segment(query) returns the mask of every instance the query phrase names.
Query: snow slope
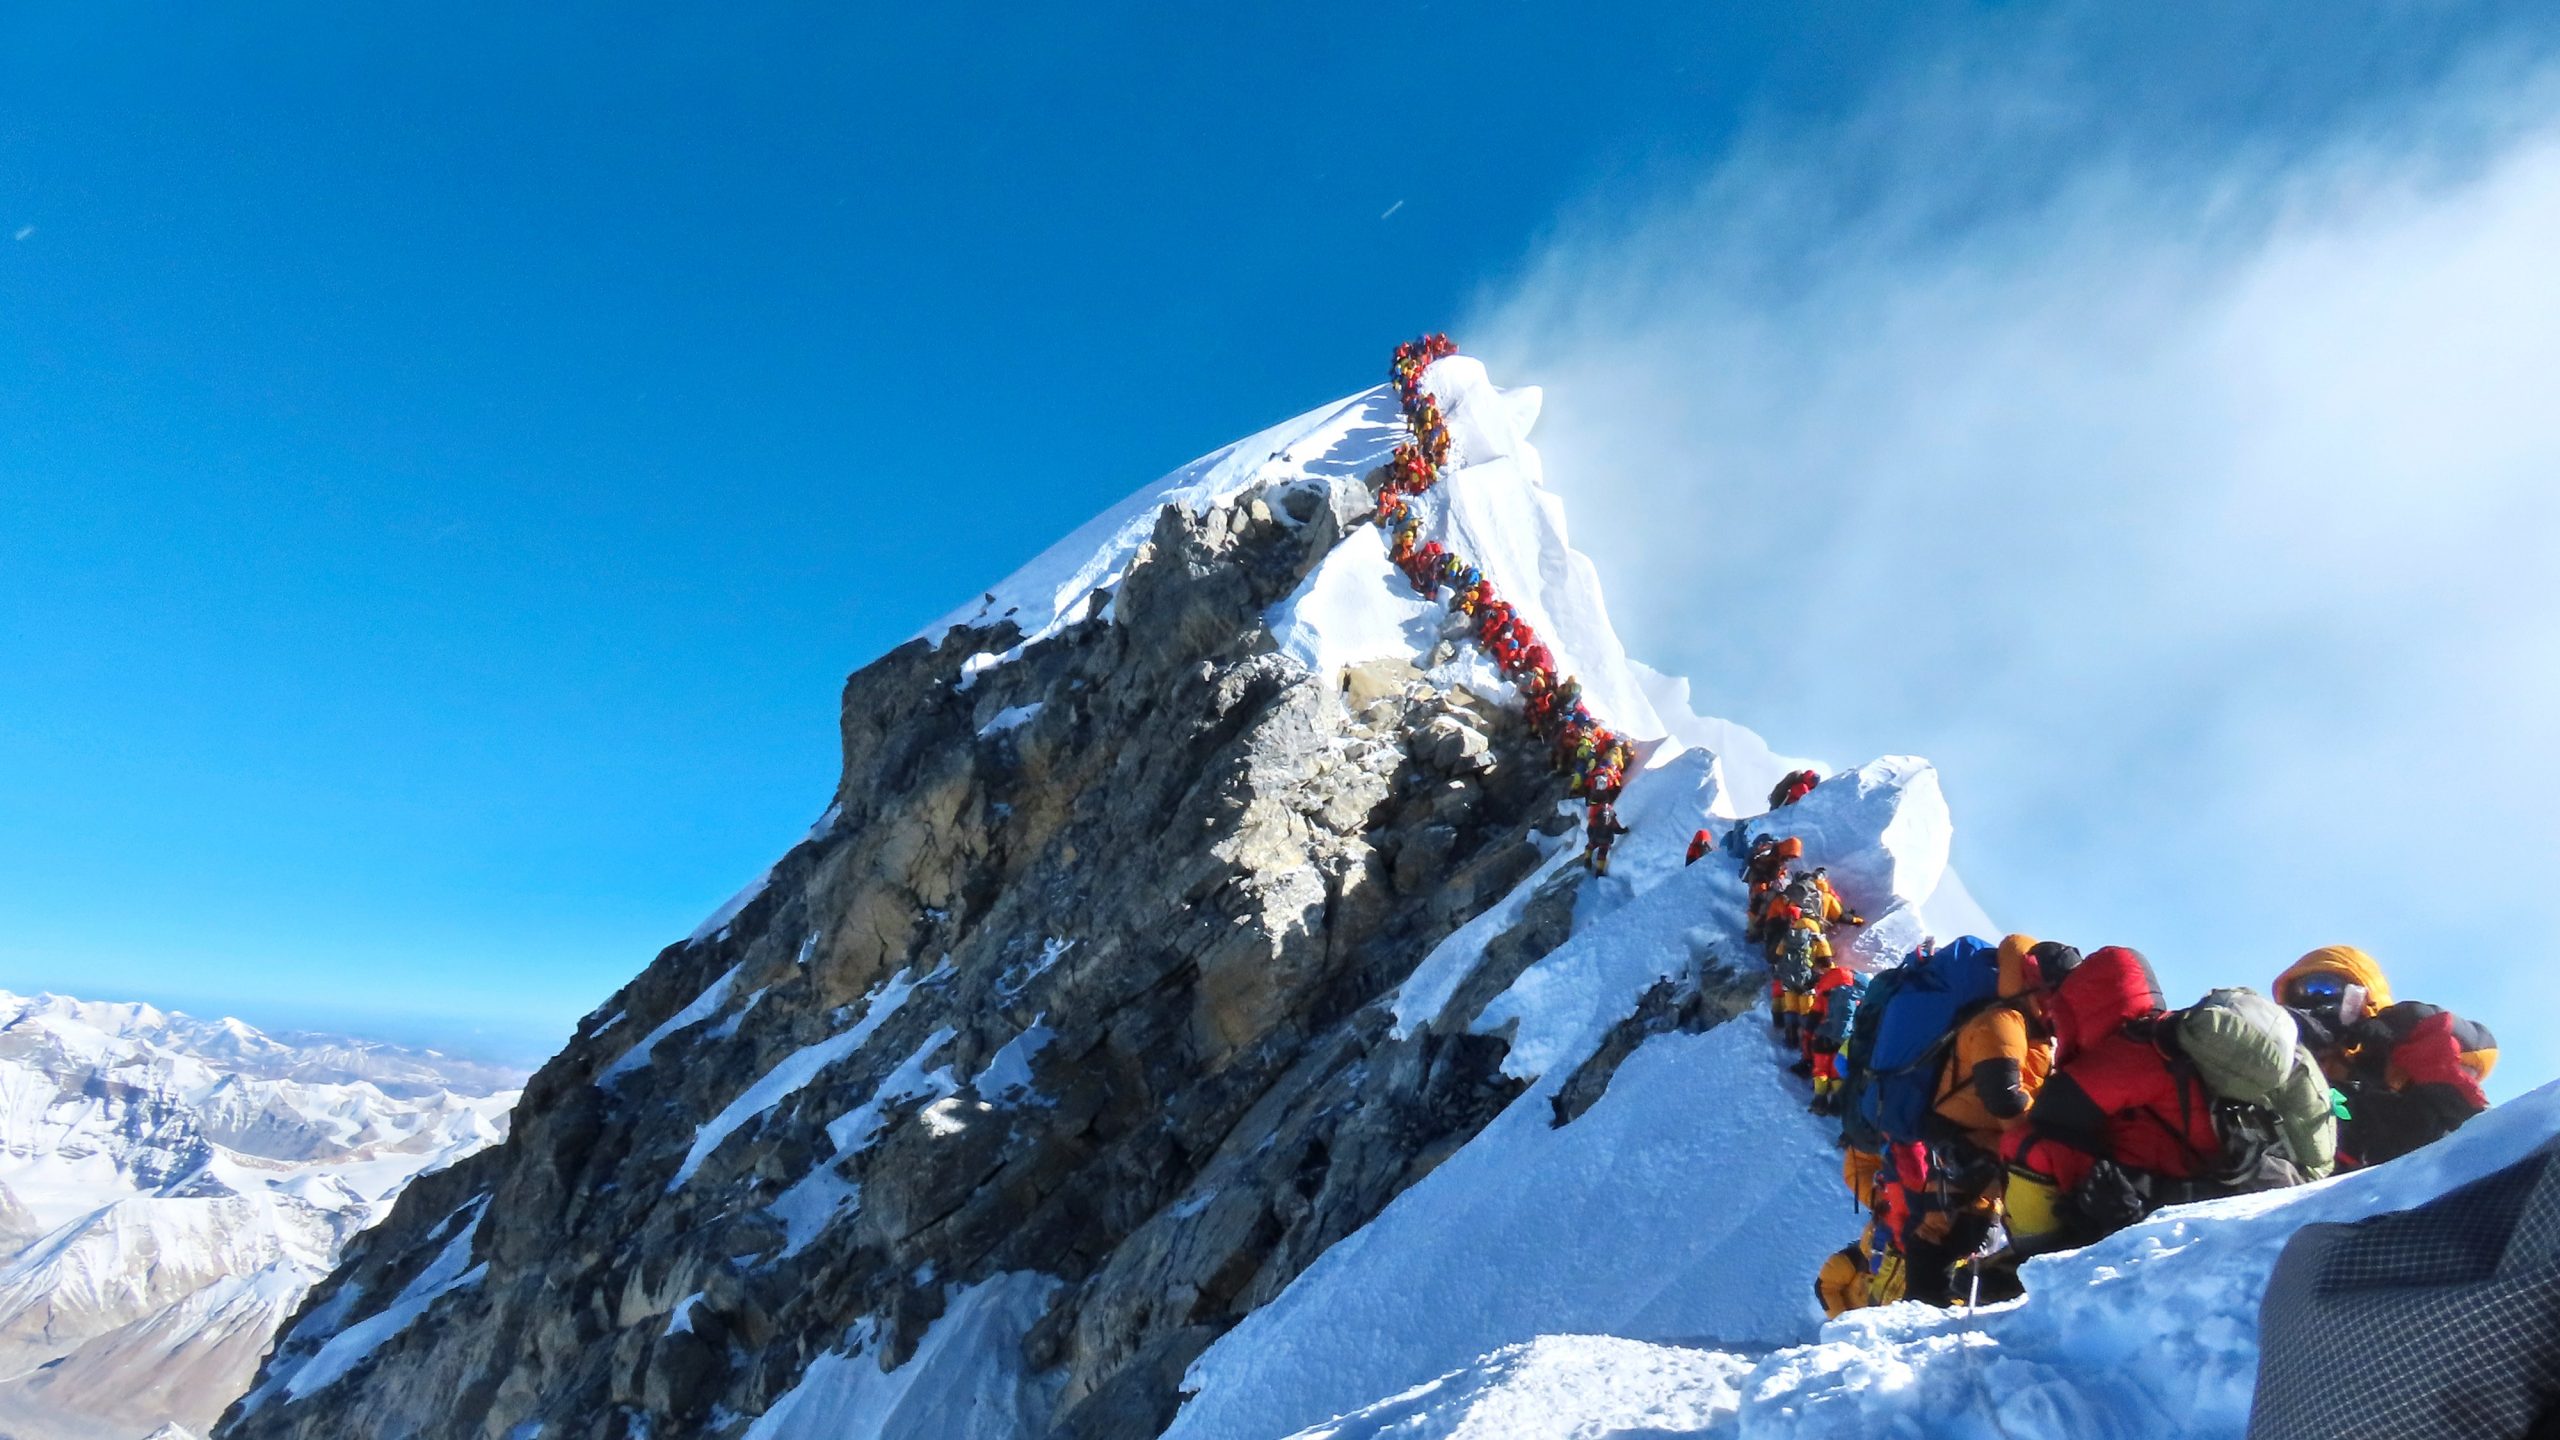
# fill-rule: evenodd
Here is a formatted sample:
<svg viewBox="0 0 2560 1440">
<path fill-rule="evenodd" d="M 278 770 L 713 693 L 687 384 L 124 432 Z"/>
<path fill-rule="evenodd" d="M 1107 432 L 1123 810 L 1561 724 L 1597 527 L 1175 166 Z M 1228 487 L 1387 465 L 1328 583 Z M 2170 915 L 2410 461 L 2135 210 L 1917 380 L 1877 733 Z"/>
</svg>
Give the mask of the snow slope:
<svg viewBox="0 0 2560 1440">
<path fill-rule="evenodd" d="M 1753 963 L 1738 931 L 1745 891 L 1733 856 L 1683 863 L 1690 824 L 1674 822 L 1712 795 L 1694 758 L 1656 766 L 1630 787 L 1624 811 L 1634 829 L 1610 878 L 1588 887 L 1574 936 L 1523 973 L 1472 1022 L 1476 1031 L 1512 1034 L 1506 1069 L 1535 1081 L 1491 1126 L 1212 1347 L 1193 1367 L 1188 1384 L 1198 1391 L 1168 1434 L 1175 1437 L 1270 1437 L 1321 1421 L 1543 1335 L 1592 1332 L 1632 1338 L 1776 1344 L 1804 1337 L 1816 1318 L 1807 1281 L 1820 1259 L 1855 1235 L 1863 1217 L 1838 1180 L 1838 1157 L 1757 1018 L 1651 1039 L 1622 1063 L 1603 1098 L 1568 1126 L 1552 1126 L 1554 1093 L 1649 987 L 1709 967 L 1749 975 Z M 1870 891 L 1863 901 L 1880 911 L 1926 902 L 1943 868 L 1944 842 L 1921 846 L 1937 863 L 1915 861 L 1909 837 L 1945 829 L 1944 803 L 1925 764 L 1896 758 L 1833 781 L 1820 852 Z M 1462 930 L 1423 963 L 1399 1000 L 1400 1023 L 1430 1021 L 1487 937 Z"/>
<path fill-rule="evenodd" d="M 1613 876 L 1584 887 L 1572 941 L 1530 969 L 1471 1023 L 1511 1034 L 1510 1070 L 1534 1083 L 1495 1124 L 1198 1361 L 1176 1436 L 1278 1436 L 1552 1331 L 1595 1330 L 1659 1341 L 1703 1337 L 1774 1344 L 1803 1337 L 1813 1318 L 1803 1278 L 1858 1222 L 1838 1188 L 1835 1156 L 1775 1067 L 1761 1028 L 1747 1024 L 1654 1040 L 1626 1062 L 1606 1095 L 1570 1127 L 1550 1127 L 1553 1091 L 1657 980 L 1738 961 L 1741 884 L 1732 858 L 1685 868 L 1682 854 L 1693 829 L 1753 814 L 1778 775 L 1809 762 L 1782 756 L 1746 728 L 1691 712 L 1687 685 L 1633 662 L 1615 634 L 1593 565 L 1575 550 L 1528 433 L 1539 412 L 1537 391 L 1498 389 L 1474 359 L 1439 362 L 1427 378 L 1452 423 L 1452 471 L 1419 504 L 1425 535 L 1474 560 L 1546 641 L 1602 721 L 1639 741 L 1643 760 L 1620 808 L 1636 832 L 1621 844 Z M 1393 395 L 1384 386 L 1300 417 L 1197 461 L 1133 495 L 923 634 L 1010 618 L 1025 640 L 968 662 L 963 686 L 1064 624 L 1110 612 L 1110 594 L 1168 503 L 1202 509 L 1252 491 L 1322 486 L 1338 510 L 1366 510 L 1365 479 L 1405 433 Z M 1946 869 L 1951 824 L 1932 769 L 1902 757 L 1843 774 L 1787 818 L 1895 953 L 1927 931 L 1950 935 L 1989 927 Z M 1281 651 L 1318 674 L 1386 657 L 1411 662 L 1437 681 L 1507 698 L 1512 688 L 1390 565 L 1378 531 L 1358 528 L 1266 617 Z M 1579 847 L 1566 842 L 1508 899 L 1429 956 L 1396 999 L 1399 1026 L 1432 1024 L 1499 933 Z M 992 1339 L 980 1347 L 928 1348 L 907 1367 L 986 1364 L 1005 1348 Z M 843 1421 L 849 1401 L 819 1405 L 813 1376 L 787 1413 Z M 805 1207 L 819 1214 L 859 1201 L 840 1182 Z M 755 1433 L 786 1434 L 780 1406 Z"/>
<path fill-rule="evenodd" d="M 1416 1388 L 1297 1432 L 1292 1439 L 1546 1440 L 1613 1435 L 1748 1437 L 1752 1440 L 1968 1440 L 1984 1436 L 2068 1436 L 2078 1440 L 2165 1440 L 2169 1437 L 2239 1437 L 2245 1430 L 2257 1356 L 2256 1304 L 2285 1240 L 2304 1223 L 2351 1220 L 2418 1204 L 2553 1143 L 2560 1130 L 2560 1085 L 2549 1085 L 2488 1114 L 2449 1140 L 2396 1162 L 2301 1189 L 2168 1210 L 2089 1249 L 2033 1260 L 2025 1273 L 2031 1297 L 1969 1316 L 1911 1304 L 1855 1313 L 1823 1327 L 1810 1343 L 1756 1355 L 1700 1345 L 1648 1344 L 1583 1336 L 1549 1337 L 1464 1362 Z"/>
<path fill-rule="evenodd" d="M 171 1420 L 202 1429 L 246 1386 L 273 1333 L 353 1234 L 380 1218 L 407 1181 L 502 1138 L 519 1076 L 448 1056 L 332 1036 L 273 1037 L 233 1019 L 204 1021 L 149 1006 L 0 993 L 0 1433 L 35 1440 L 55 1436 L 140 1436 Z"/>
<path fill-rule="evenodd" d="M 1653 982 L 1740 957 L 1741 885 L 1730 854 L 1684 869 L 1682 850 L 1701 817 L 1751 813 L 1785 761 L 1740 728 L 1688 714 L 1684 690 L 1630 664 L 1604 635 L 1606 620 L 1518 433 L 1459 424 L 1464 461 L 1427 533 L 1484 564 L 1504 594 L 1567 628 L 1601 719 L 1655 742 L 1620 807 L 1631 826 L 1608 879 L 1585 887 L 1571 940 L 1520 976 L 1471 1026 L 1513 1038 L 1507 1069 L 1536 1081 L 1491 1127 L 1195 1361 L 1173 1440 L 1254 1440 L 1282 1436 L 1570 1436 L 1611 1434 L 2208 1436 L 2239 1433 L 2255 1360 L 2255 1299 L 2282 1240 L 2301 1224 L 2414 1203 L 2503 1163 L 2560 1131 L 2560 1094 L 2548 1091 L 2486 1119 L 2438 1151 L 2314 1189 L 2169 1213 L 2093 1249 L 2030 1266 L 2031 1299 L 1966 1321 L 1915 1305 L 1864 1313 L 1824 1329 L 1809 1286 L 1818 1262 L 1860 1228 L 1824 1124 L 1811 1119 L 1756 1022 L 1650 1039 L 1621 1065 L 1604 1097 L 1568 1127 L 1549 1126 L 1553 1092 Z M 1771 824 L 1799 837 L 1870 924 L 1851 946 L 1854 964 L 1887 965 L 1925 935 L 1998 934 L 1946 866 L 1953 823 L 1926 762 L 1891 757 L 1829 779 Z M 1370 548 L 1346 545 L 1332 562 L 1360 573 L 1314 576 L 1279 621 L 1317 632 L 1289 642 L 1310 663 L 1349 663 L 1423 629 L 1422 620 L 1362 623 L 1360 596 L 1385 591 L 1378 613 L 1398 615 L 1401 581 Z M 1484 946 L 1574 847 L 1566 845 L 1497 912 L 1449 939 L 1402 988 L 1398 1024 L 1437 1022 Z M 1429 382 L 1477 418 L 1499 413 L 1476 393 L 1479 372 L 1443 361 Z M 1546 526 L 1534 559 L 1495 541 L 1522 526 Z"/>
<path fill-rule="evenodd" d="M 1691 712 L 1687 687 L 1628 658 L 1528 438 L 1537 392 L 1501 390 L 1463 356 L 1429 371 L 1454 431 L 1453 471 L 1419 503 L 1425 536 L 1476 562 L 1579 678 L 1599 719 L 1643 742 L 1612 876 L 1584 886 L 1571 938 L 1473 1017 L 1444 1014 L 1483 952 L 1579 848 L 1564 841 L 1515 893 L 1425 958 L 1394 1000 L 1399 1027 L 1459 1023 L 1512 1038 L 1507 1069 L 1533 1083 L 1494 1124 L 1203 1354 L 1191 1367 L 1175 1440 L 1263 1440 L 1267 1437 L 1944 1434 L 2235 1434 L 2254 1358 L 2254 1293 L 2283 1238 L 2302 1222 L 2422 1200 L 2554 1133 L 2560 1101 L 2546 1094 L 2491 1117 L 2442 1152 L 2306 1192 L 2170 1213 L 2090 1251 L 2030 1267 L 2034 1299 L 1966 1321 L 1906 1306 L 1822 1328 L 1809 1281 L 1822 1256 L 1854 1236 L 1862 1218 L 1838 1179 L 1838 1157 L 1755 1021 L 1651 1039 L 1624 1061 L 1603 1098 L 1567 1127 L 1550 1125 L 1555 1091 L 1652 984 L 1740 960 L 1741 883 L 1731 855 L 1684 867 L 1689 833 L 1755 814 L 1778 775 L 1799 765 L 1741 726 Z M 1810 799 L 1777 817 L 1871 923 L 1849 945 L 1853 964 L 1883 966 L 1925 937 L 1999 933 L 1947 865 L 1953 824 L 1927 762 L 1895 756 L 1827 776 Z M 1011 614 L 1032 636 L 1087 613 L 1088 592 L 1114 584 L 1163 503 L 1207 504 L 1260 484 L 1354 485 L 1401 437 L 1392 397 L 1382 388 L 1275 428 L 1143 490 L 944 623 Z M 1390 657 L 1491 696 L 1510 689 L 1434 604 L 1412 594 L 1374 529 L 1347 538 L 1268 619 L 1283 652 L 1317 673 Z"/>
</svg>

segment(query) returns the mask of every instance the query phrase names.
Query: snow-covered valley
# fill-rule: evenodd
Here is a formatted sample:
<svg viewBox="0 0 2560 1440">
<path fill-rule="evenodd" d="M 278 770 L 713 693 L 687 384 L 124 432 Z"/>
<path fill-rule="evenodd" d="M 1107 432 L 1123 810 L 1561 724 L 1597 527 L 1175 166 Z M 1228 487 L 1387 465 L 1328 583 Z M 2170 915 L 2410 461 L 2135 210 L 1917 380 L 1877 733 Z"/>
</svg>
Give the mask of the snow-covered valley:
<svg viewBox="0 0 2560 1440">
<path fill-rule="evenodd" d="M 504 1069 L 427 1052 L 321 1035 L 270 1036 L 233 1019 L 205 1021 L 143 1005 L 0 993 L 0 1433 L 26 1440 L 130 1440 L 172 1423 L 201 1433 L 246 1385 L 278 1327 L 353 1235 L 380 1218 L 407 1182 L 499 1140 L 521 1077 Z"/>
</svg>

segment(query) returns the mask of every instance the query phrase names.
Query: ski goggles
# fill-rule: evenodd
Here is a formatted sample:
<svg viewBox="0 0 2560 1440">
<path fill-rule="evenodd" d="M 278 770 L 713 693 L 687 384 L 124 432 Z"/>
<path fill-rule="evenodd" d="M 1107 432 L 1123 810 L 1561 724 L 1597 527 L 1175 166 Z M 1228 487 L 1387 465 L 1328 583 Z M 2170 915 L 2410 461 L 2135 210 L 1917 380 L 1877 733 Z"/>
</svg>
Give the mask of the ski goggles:
<svg viewBox="0 0 2560 1440">
<path fill-rule="evenodd" d="M 2298 1008 L 2333 1004 L 2343 997 L 2350 982 L 2334 974 L 2321 973 L 2298 977 L 2287 985 L 2286 1001 Z"/>
</svg>

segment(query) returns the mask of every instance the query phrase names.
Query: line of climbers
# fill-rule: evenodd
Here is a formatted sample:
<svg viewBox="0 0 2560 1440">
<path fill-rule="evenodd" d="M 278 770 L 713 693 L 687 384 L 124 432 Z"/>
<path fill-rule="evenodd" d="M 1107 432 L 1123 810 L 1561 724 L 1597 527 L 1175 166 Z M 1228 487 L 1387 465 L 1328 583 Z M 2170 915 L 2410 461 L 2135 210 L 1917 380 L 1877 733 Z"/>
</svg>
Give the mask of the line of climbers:
<svg viewBox="0 0 2560 1440">
<path fill-rule="evenodd" d="M 2245 987 L 2217 988 L 2184 1009 L 2171 1010 L 2145 957 L 2121 945 L 2089 952 L 2023 935 L 1922 945 L 1893 968 L 1863 977 L 1831 956 L 1830 927 L 1853 922 L 1818 866 L 1804 871 L 1801 840 L 1735 826 L 1726 840 L 1740 855 L 1750 894 L 1746 933 L 1769 948 L 1774 1027 L 1814 1086 L 1813 1111 L 1840 1118 L 1844 1182 L 1870 1219 L 1861 1239 L 1825 1260 L 1814 1286 L 1827 1314 L 1908 1298 L 1941 1306 L 2013 1298 L 2024 1258 L 2090 1243 L 2170 1204 L 2289 1186 L 2403 1155 L 2455 1130 L 2489 1104 L 2482 1087 L 2497 1058 L 2488 1027 L 2433 1005 L 2394 1001 L 2380 964 L 2353 946 L 2323 946 L 2281 971 L 2267 996 Z"/>
<path fill-rule="evenodd" d="M 1813 1091 L 1812 1110 L 1840 1119 L 1844 1181 L 1870 1219 L 1862 1238 L 1825 1261 L 1815 1287 L 1828 1314 L 1907 1298 L 1943 1305 L 2015 1296 L 2017 1264 L 2036 1254 L 2090 1243 L 2165 1205 L 2305 1183 L 2340 1169 L 2384 1162 L 2448 1134 L 2483 1109 L 2497 1048 L 2486 1027 L 2429 1004 L 2393 1001 L 2380 965 L 2352 946 L 2316 949 L 2277 976 L 2272 999 L 2244 987 L 2217 989 L 2173 1012 L 2143 955 L 2116 945 L 2090 952 L 2024 935 L 1923 944 L 1891 969 L 1863 976 L 1833 954 L 1832 929 L 1860 924 L 1796 836 L 1749 835 L 1746 822 L 1725 837 L 1747 880 L 1746 938 L 1762 946 L 1771 968 L 1771 1023 Z M 1390 557 L 1422 596 L 1448 600 L 1524 698 L 1527 716 L 1587 809 L 1585 863 L 1602 875 L 1621 825 L 1613 809 L 1634 754 L 1625 740 L 1593 720 L 1576 678 L 1558 678 L 1550 649 L 1469 560 L 1423 539 L 1413 503 L 1449 469 L 1450 429 L 1423 372 L 1458 348 L 1439 334 L 1397 346 L 1390 373 L 1412 434 L 1377 476 L 1376 522 L 1389 533 Z M 1809 768 L 1784 775 L 1768 798 L 1773 813 L 1810 795 L 1821 777 Z M 1716 848 L 1703 829 L 1688 848 L 1692 864 Z"/>
<path fill-rule="evenodd" d="M 1422 542 L 1420 517 L 1412 502 L 1437 484 L 1450 465 L 1450 430 L 1435 395 L 1421 386 L 1429 365 L 1457 353 L 1457 345 L 1442 333 L 1398 345 L 1389 372 L 1411 433 L 1375 478 L 1378 493 L 1373 518 L 1388 534 L 1390 559 L 1424 598 L 1447 596 L 1449 607 L 1471 622 L 1473 636 L 1523 696 L 1526 715 L 1536 733 L 1550 745 L 1555 771 L 1567 777 L 1569 793 L 1586 800 L 1586 866 L 1605 876 L 1614 842 L 1628 831 L 1614 809 L 1634 756 L 1631 744 L 1593 718 L 1576 677 L 1557 677 L 1553 653 L 1475 564 L 1436 542 Z"/>
</svg>

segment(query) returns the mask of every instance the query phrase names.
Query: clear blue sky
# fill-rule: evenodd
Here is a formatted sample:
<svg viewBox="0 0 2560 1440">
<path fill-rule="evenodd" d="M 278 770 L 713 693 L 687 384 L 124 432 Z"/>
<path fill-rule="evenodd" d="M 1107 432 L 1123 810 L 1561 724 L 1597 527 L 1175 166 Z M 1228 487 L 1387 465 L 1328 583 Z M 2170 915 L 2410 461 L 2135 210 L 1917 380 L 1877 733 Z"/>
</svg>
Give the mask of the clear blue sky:
<svg viewBox="0 0 2560 1440">
<path fill-rule="evenodd" d="M 1371 381 L 1393 340 L 1460 321 L 1524 270 L 1566 217 L 1640 207 L 1722 162 L 1737 134 L 1831 124 L 1950 40 L 2051 34 L 2162 133 L 2213 152 L 2316 136 L 2349 97 L 2412 82 L 2503 21 L 2327 23 L 2325 5 L 2245 28 L 2174 16 L 2084 23 L 2010 7 L 1783 4 L 1649 7 L 865 7 L 427 7 L 11 7 L 0 19 L 0 983 L 537 1049 L 794 840 L 828 796 L 840 678 L 1140 482 L 1228 439 Z"/>
</svg>

